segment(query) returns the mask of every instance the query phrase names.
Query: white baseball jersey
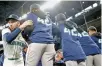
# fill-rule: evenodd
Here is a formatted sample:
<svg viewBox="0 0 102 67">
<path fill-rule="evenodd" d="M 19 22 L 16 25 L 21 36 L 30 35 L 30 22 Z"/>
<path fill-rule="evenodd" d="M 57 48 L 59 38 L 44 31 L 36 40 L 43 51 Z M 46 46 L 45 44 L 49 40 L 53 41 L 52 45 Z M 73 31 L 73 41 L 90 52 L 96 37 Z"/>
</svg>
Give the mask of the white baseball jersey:
<svg viewBox="0 0 102 67">
<path fill-rule="evenodd" d="M 23 38 L 21 34 L 21 32 L 11 43 L 7 43 L 4 36 L 5 33 L 11 33 L 10 29 L 8 28 L 6 28 L 2 30 L 2 37 L 4 52 L 4 64 L 2 65 L 6 66 L 4 65 L 9 66 L 15 66 L 19 65 L 20 66 L 24 66 L 23 57 L 22 51 L 23 47 L 23 46 L 27 44 Z M 11 58 L 20 58 L 17 60 L 10 60 L 8 59 L 13 59 Z"/>
</svg>

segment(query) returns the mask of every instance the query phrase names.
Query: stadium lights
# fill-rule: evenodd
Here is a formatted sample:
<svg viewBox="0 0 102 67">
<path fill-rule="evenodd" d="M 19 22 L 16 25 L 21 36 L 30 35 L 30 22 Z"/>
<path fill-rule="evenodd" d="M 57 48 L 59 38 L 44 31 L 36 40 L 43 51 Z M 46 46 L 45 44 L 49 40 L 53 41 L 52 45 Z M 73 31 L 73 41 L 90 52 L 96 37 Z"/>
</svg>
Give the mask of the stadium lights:
<svg viewBox="0 0 102 67">
<path fill-rule="evenodd" d="M 65 20 L 67 21 L 69 21 L 74 18 L 72 16 L 67 19 Z"/>
<path fill-rule="evenodd" d="M 88 7 L 84 9 L 80 12 L 79 11 L 76 15 L 75 13 L 75 17 L 77 17 L 85 13 L 86 13 L 92 9 L 98 6 L 98 5 L 99 4 L 95 3 L 93 5 Z M 70 17 L 66 20 L 70 20 L 70 18 L 73 19 Z M 102 4 L 102 1 L 100 1 L 100 4 Z"/>
<path fill-rule="evenodd" d="M 94 2 L 93 7 L 97 7 L 98 5 L 99 4 L 95 3 Z"/>
<path fill-rule="evenodd" d="M 86 12 L 92 9 L 92 6 L 90 6 L 88 7 L 81 11 Z"/>
<path fill-rule="evenodd" d="M 86 2 L 81 2 L 84 4 Z"/>
<path fill-rule="evenodd" d="M 60 2 L 62 0 L 47 0 L 47 2 L 39 8 L 42 10 L 44 10 L 48 8 L 53 8 L 56 4 Z"/>
</svg>

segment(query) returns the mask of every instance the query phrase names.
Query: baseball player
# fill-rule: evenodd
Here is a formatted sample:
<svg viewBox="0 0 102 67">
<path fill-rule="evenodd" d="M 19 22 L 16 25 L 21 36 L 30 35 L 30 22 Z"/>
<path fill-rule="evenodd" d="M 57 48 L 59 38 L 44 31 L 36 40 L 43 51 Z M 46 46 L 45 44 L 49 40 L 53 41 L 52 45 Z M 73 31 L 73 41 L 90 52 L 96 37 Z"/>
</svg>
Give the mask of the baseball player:
<svg viewBox="0 0 102 67">
<path fill-rule="evenodd" d="M 4 61 L 3 66 L 24 66 L 23 55 L 22 53 L 23 49 L 22 51 L 23 47 L 27 44 L 26 43 L 22 37 L 21 32 L 21 31 L 25 30 L 23 29 L 29 25 L 31 25 L 31 21 L 25 21 L 21 26 L 20 23 L 18 20 L 18 16 L 14 14 L 13 14 L 9 16 L 6 20 L 9 25 L 9 27 L 2 30 L 2 37 L 4 52 Z"/>
<path fill-rule="evenodd" d="M 66 21 L 66 18 L 64 14 L 61 13 L 59 14 L 55 17 L 56 21 L 58 24 L 58 26 L 60 30 L 61 36 L 60 34 L 61 38 L 61 41 L 63 53 L 64 59 L 67 67 L 68 66 L 76 66 L 80 65 L 81 66 L 85 66 L 86 65 L 85 60 L 86 56 L 82 48 L 80 43 L 72 38 L 74 37 L 72 36 L 76 36 L 77 35 L 76 30 L 73 26 L 73 25 Z"/>
<path fill-rule="evenodd" d="M 101 47 L 102 49 L 102 47 L 101 43 L 102 45 L 101 33 L 97 32 L 97 30 L 94 26 L 90 26 L 88 29 L 88 32 L 92 39 L 98 46 L 102 51 Z"/>
<path fill-rule="evenodd" d="M 77 29 L 78 33 L 77 38 L 79 41 L 87 57 L 86 60 L 86 64 L 87 66 L 91 66 L 95 65 L 96 66 L 100 66 L 101 64 L 101 53 L 100 55 L 101 51 L 94 41 L 93 41 L 86 31 L 85 31 L 81 28 L 78 27 Z"/>
<path fill-rule="evenodd" d="M 54 46 L 52 32 L 52 24 L 48 17 L 44 16 L 46 15 L 45 12 L 44 12 L 40 10 L 40 6 L 37 4 L 32 4 L 30 7 L 30 12 L 28 13 L 26 18 L 24 19 L 28 20 L 32 20 L 34 25 L 34 28 L 31 34 L 31 35 L 28 36 L 29 41 L 30 40 L 29 42 L 31 43 L 29 43 L 27 52 L 26 57 L 26 65 L 29 66 L 36 66 L 38 63 L 41 57 L 42 65 L 45 66 L 53 66 L 53 56 L 55 55 L 55 51 Z"/>
<path fill-rule="evenodd" d="M 60 49 L 61 49 L 60 36 L 61 35 L 55 35 L 61 33 L 57 31 L 59 30 L 57 26 L 55 26 L 57 25 L 53 23 L 52 28 L 52 33 L 54 41 L 55 47 L 55 51 L 59 50 Z"/>
<path fill-rule="evenodd" d="M 89 35 L 93 35 L 92 34 L 93 29 L 95 29 L 95 27 L 90 27 L 88 28 L 89 36 L 87 32 L 83 31 L 82 30 L 80 41 L 81 45 L 82 43 L 83 51 L 84 49 L 86 56 L 87 54 L 86 64 L 89 66 L 101 66 L 102 65 L 101 62 L 101 51 L 100 47 L 99 49 L 100 45 L 97 45 L 97 41 L 96 43 L 92 40 L 93 36 L 90 37 Z M 98 42 L 98 44 L 99 44 L 99 43 Z"/>
</svg>

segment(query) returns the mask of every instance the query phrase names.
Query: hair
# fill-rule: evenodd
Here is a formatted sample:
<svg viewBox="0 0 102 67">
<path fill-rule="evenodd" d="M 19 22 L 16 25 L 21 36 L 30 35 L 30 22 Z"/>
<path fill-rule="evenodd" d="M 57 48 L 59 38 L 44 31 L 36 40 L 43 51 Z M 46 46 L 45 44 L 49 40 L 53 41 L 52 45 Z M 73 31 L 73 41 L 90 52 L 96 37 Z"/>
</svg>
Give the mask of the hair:
<svg viewBox="0 0 102 67">
<path fill-rule="evenodd" d="M 57 21 L 61 21 L 66 20 L 66 16 L 62 13 L 59 13 L 59 14 L 55 16 L 55 20 Z"/>
<path fill-rule="evenodd" d="M 97 31 L 96 27 L 92 26 L 91 25 L 88 29 L 88 31 Z"/>
<path fill-rule="evenodd" d="M 30 6 L 30 10 L 32 13 L 33 10 L 40 9 L 40 5 L 38 4 L 33 4 Z"/>
</svg>

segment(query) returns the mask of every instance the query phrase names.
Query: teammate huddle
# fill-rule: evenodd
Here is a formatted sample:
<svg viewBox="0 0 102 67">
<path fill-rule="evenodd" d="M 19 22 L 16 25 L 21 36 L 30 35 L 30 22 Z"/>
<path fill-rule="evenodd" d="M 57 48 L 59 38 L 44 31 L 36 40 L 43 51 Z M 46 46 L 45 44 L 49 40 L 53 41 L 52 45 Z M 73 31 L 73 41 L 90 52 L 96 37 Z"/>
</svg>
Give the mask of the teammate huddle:
<svg viewBox="0 0 102 67">
<path fill-rule="evenodd" d="M 77 25 L 73 23 L 73 25 L 71 22 L 67 22 L 66 19 L 65 15 L 61 13 L 59 14 L 55 17 L 56 23 L 56 25 L 54 25 L 48 16 L 45 15 L 47 14 L 40 10 L 40 8 L 38 4 L 32 4 L 30 7 L 30 12 L 28 13 L 26 18 L 23 19 L 21 19 L 25 21 L 22 24 L 20 19 L 19 21 L 18 18 L 16 15 L 10 15 L 9 18 L 6 19 L 7 23 L 10 25 L 9 27 L 2 30 L 2 38 L 4 50 L 4 61 L 3 66 L 25 66 L 23 65 L 30 66 L 36 66 L 38 63 L 40 59 L 41 61 L 43 66 L 53 66 L 53 57 L 55 56 L 56 52 L 54 46 L 54 39 L 52 34 L 54 31 L 55 36 L 59 38 L 60 38 L 60 43 L 62 47 L 63 57 L 64 58 L 63 61 L 65 62 L 66 66 L 77 66 L 94 65 L 101 65 L 101 50 L 91 38 L 88 34 L 88 33 L 83 30 L 80 29 Z M 22 50 L 24 47 L 28 47 L 26 54 L 25 63 L 24 65 L 24 62 L 23 57 Z"/>
</svg>

